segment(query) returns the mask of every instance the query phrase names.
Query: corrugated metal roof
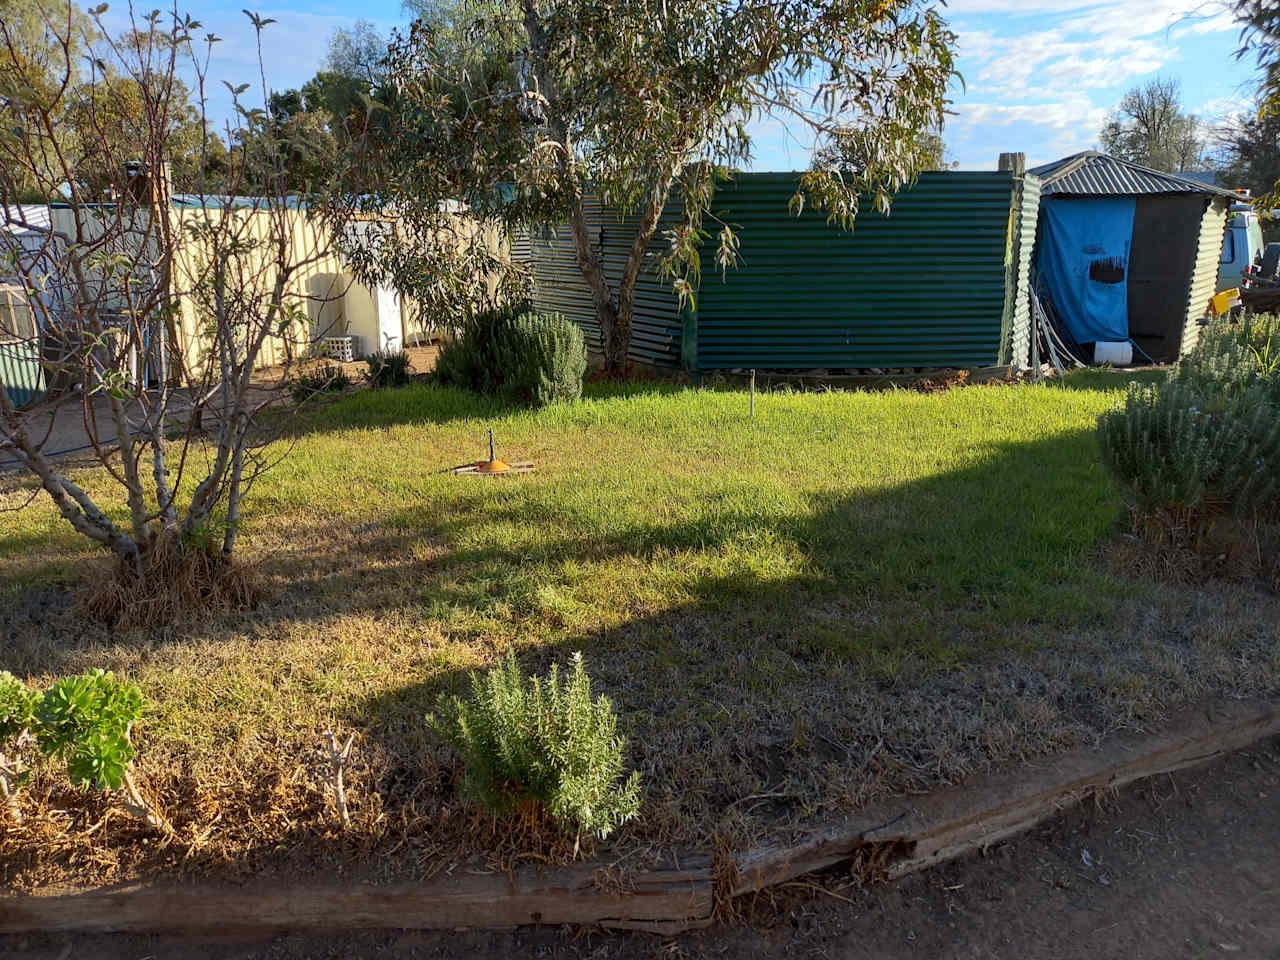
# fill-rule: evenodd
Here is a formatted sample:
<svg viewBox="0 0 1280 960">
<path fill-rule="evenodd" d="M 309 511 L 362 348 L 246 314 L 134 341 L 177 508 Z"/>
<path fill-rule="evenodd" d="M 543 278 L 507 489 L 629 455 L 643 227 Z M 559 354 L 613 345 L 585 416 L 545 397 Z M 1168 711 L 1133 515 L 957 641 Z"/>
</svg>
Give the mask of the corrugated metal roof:
<svg viewBox="0 0 1280 960">
<path fill-rule="evenodd" d="M 50 227 L 51 218 L 48 204 L 24 204 L 6 208 L 0 206 L 0 228 L 10 233 L 47 232 Z"/>
<path fill-rule="evenodd" d="M 1095 151 L 1086 151 L 1032 169 L 1028 171 L 1042 179 L 1042 194 L 1097 195 L 1129 195 L 1191 193 L 1229 197 L 1238 200 L 1239 196 L 1228 190 L 1180 176 L 1159 171 Z"/>
</svg>

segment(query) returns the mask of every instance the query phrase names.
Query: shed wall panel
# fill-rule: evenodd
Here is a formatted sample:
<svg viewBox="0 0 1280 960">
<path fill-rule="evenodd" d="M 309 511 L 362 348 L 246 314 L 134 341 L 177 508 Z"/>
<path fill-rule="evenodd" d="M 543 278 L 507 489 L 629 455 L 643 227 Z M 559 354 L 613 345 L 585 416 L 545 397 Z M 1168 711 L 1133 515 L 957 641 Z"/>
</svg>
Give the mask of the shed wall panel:
<svg viewBox="0 0 1280 960">
<path fill-rule="evenodd" d="M 1193 350 L 1198 341 L 1201 319 L 1208 315 L 1210 301 L 1215 292 L 1219 263 L 1228 217 L 1228 200 L 1215 197 L 1207 206 L 1202 217 L 1196 261 L 1189 288 L 1185 320 L 1179 357 Z"/>
<path fill-rule="evenodd" d="M 794 174 L 747 174 L 720 190 L 713 204 L 714 213 L 740 231 L 740 265 L 722 276 L 711 261 L 714 251 L 704 249 L 703 278 L 697 304 L 697 360 L 699 369 L 754 368 L 784 369 L 982 366 L 996 364 L 1009 350 L 1002 345 L 1010 237 L 1013 178 L 1009 172 L 977 173 L 928 173 L 894 199 L 888 216 L 864 208 L 849 232 L 826 222 L 825 214 L 810 210 L 793 217 L 787 207 L 797 182 Z"/>
<path fill-rule="evenodd" d="M 558 312 L 575 321 L 583 331 L 589 353 L 598 356 L 602 353 L 602 339 L 590 291 L 577 264 L 573 239 L 567 225 L 562 225 L 546 236 L 513 240 L 512 258 L 529 257 L 534 284 L 533 301 L 536 310 Z M 663 367 L 680 366 L 682 324 L 677 298 L 668 283 L 655 275 L 653 267 L 663 242 L 663 227 L 672 220 L 670 215 L 661 223 L 648 252 L 649 259 L 636 285 L 632 333 L 628 356 L 630 361 Z M 637 217 L 622 217 L 602 207 L 593 197 L 583 203 L 590 238 L 614 290 L 622 275 L 638 223 Z"/>
<path fill-rule="evenodd" d="M 1012 228 L 1010 232 L 1009 256 L 1006 266 L 1009 276 L 1006 295 L 1004 328 L 1001 342 L 1003 348 L 1007 343 L 1008 353 L 1000 360 L 1022 370 L 1031 367 L 1031 331 L 1030 274 L 1037 227 L 1041 187 L 1039 178 L 1029 174 L 1015 181 L 1013 201 L 1011 208 Z"/>
</svg>

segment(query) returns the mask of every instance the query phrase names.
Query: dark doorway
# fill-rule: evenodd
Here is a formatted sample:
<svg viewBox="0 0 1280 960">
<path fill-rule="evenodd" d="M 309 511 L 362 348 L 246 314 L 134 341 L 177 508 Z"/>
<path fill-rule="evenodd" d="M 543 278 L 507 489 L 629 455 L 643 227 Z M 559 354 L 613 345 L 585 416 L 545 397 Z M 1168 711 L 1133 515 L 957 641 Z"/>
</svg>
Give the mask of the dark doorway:
<svg viewBox="0 0 1280 960">
<path fill-rule="evenodd" d="M 1127 285 L 1129 327 L 1130 335 L 1140 349 L 1157 362 L 1171 362 L 1178 359 L 1183 329 L 1186 321 L 1189 280 L 1194 270 L 1202 218 L 1208 201 L 1201 195 L 1137 196 L 1135 209 Z M 1135 351 L 1135 362 L 1141 362 L 1141 355 Z"/>
</svg>

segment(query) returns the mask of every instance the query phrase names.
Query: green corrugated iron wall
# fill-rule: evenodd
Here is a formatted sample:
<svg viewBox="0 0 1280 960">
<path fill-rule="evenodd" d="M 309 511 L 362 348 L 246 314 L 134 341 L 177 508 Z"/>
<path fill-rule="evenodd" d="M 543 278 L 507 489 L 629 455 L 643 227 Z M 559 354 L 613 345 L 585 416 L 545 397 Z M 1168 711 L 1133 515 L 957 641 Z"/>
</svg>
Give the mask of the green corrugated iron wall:
<svg viewBox="0 0 1280 960">
<path fill-rule="evenodd" d="M 894 199 L 889 217 L 866 208 L 857 218 L 851 233 L 826 223 L 824 214 L 812 210 L 794 218 L 786 205 L 795 188 L 796 174 L 743 174 L 718 192 L 712 210 L 740 230 L 740 265 L 722 278 L 711 261 L 713 251 L 704 251 L 703 279 L 696 305 L 696 369 L 761 368 L 785 369 L 986 366 L 1000 362 L 1006 290 L 1006 257 L 1015 183 L 1011 173 L 926 173 Z"/>
<path fill-rule="evenodd" d="M 1002 351 L 1000 362 L 1023 370 L 1031 366 L 1031 340 L 1030 269 L 1037 228 L 1041 185 L 1040 179 L 1032 175 L 1015 178 L 1010 214 L 1010 225 L 1006 259 L 1006 295 L 1001 339 Z"/>
<path fill-rule="evenodd" d="M 14 406 L 21 406 L 33 401 L 43 390 L 43 373 L 38 343 L 27 340 L 0 341 L 0 382 Z"/>
<path fill-rule="evenodd" d="M 717 192 L 712 211 L 739 231 L 741 263 L 721 277 L 710 248 L 703 250 L 702 282 L 693 308 L 680 309 L 668 283 L 646 272 L 638 286 L 630 356 L 635 361 L 698 371 L 739 368 L 789 369 L 899 367 L 969 367 L 1009 363 L 1025 367 L 1030 344 L 1029 268 L 1039 201 L 1039 180 L 1003 172 L 945 172 L 923 174 L 914 186 L 898 195 L 887 218 L 866 205 L 850 233 L 827 223 L 824 214 L 812 210 L 793 217 L 787 204 L 796 189 L 796 173 L 741 174 Z M 534 303 L 538 309 L 560 311 L 580 323 L 592 353 L 599 353 L 600 337 L 588 288 L 578 269 L 568 228 L 563 226 L 548 237 L 533 240 L 528 249 L 535 282 Z M 634 219 L 622 220 L 589 200 L 585 210 L 592 238 L 614 284 L 620 275 L 634 231 Z M 523 243 L 513 243 L 513 255 L 525 256 Z M 660 231 L 650 250 L 656 254 L 662 241 Z M 677 216 L 675 203 L 664 219 Z"/>
<path fill-rule="evenodd" d="M 1224 199 L 1215 197 L 1207 204 L 1202 220 L 1192 277 L 1188 289 L 1187 314 L 1178 356 L 1184 356 L 1195 348 L 1199 336 L 1200 320 L 1209 314 L 1209 303 L 1215 291 L 1220 257 L 1229 213 L 1227 203 Z"/>
<path fill-rule="evenodd" d="M 533 304 L 540 311 L 557 311 L 574 320 L 583 329 L 589 352 L 601 354 L 601 336 L 589 289 L 577 265 L 572 237 L 567 226 L 561 226 L 550 237 L 533 239 L 529 245 L 534 283 Z M 668 283 L 645 271 L 637 283 L 629 357 L 634 362 L 667 367 L 680 367 L 682 323 L 677 300 Z M 591 240 L 603 262 L 610 282 L 615 288 L 621 276 L 636 229 L 637 217 L 621 219 L 590 197 L 583 206 Z M 649 251 L 656 256 L 663 241 L 661 224 Z M 513 257 L 524 255 L 524 242 L 513 243 Z"/>
</svg>

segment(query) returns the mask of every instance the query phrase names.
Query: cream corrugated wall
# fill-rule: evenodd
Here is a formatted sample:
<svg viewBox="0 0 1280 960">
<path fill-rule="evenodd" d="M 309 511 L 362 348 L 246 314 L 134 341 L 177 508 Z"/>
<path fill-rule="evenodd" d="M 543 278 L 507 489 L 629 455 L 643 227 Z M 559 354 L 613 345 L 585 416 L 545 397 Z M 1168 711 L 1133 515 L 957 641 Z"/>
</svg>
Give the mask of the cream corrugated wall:
<svg viewBox="0 0 1280 960">
<path fill-rule="evenodd" d="M 252 280 L 260 291 L 269 288 L 274 279 L 267 267 L 272 255 L 267 243 L 273 233 L 273 216 L 281 217 L 289 236 L 291 262 L 304 264 L 291 277 L 286 289 L 286 301 L 301 313 L 282 335 L 271 334 L 265 342 L 259 360 L 259 366 L 274 366 L 306 354 L 310 345 L 321 337 L 346 333 L 344 302 L 353 283 L 325 227 L 298 210 L 276 212 L 241 209 L 230 213 L 246 226 L 244 236 L 250 246 L 240 266 L 241 275 Z M 207 343 L 200 304 L 192 288 L 207 255 L 208 245 L 192 238 L 185 229 L 203 217 L 220 218 L 225 214 L 221 207 L 201 208 L 175 208 L 173 230 L 180 240 L 174 267 L 174 289 L 178 296 L 179 314 L 176 330 L 185 363 L 198 365 Z M 52 208 L 52 229 L 69 237 L 75 237 L 75 213 L 67 206 Z M 85 225 L 97 235 L 92 218 L 85 218 Z"/>
<path fill-rule="evenodd" d="M 1213 197 L 1207 205 L 1202 219 L 1195 262 L 1188 294 L 1187 312 L 1179 355 L 1184 356 L 1193 349 L 1198 341 L 1201 319 L 1209 314 L 1210 300 L 1214 293 L 1228 216 L 1228 203 L 1224 198 Z"/>
<path fill-rule="evenodd" d="M 227 214 L 241 219 L 251 250 L 240 266 L 242 275 L 252 279 L 261 291 L 274 281 L 267 267 L 271 257 L 269 242 L 274 226 L 272 217 L 282 217 L 289 236 L 291 262 L 305 264 L 291 276 L 286 292 L 287 302 L 301 312 L 283 335 L 271 335 L 264 343 L 258 365 L 271 367 L 306 355 L 311 344 L 323 337 L 348 333 L 347 312 L 372 309 L 369 291 L 352 281 L 324 224 L 308 218 L 303 210 L 269 211 L 238 208 L 229 214 L 221 206 L 173 208 L 175 236 L 182 237 L 176 258 L 174 287 L 181 311 L 176 330 L 185 364 L 198 364 L 207 342 L 199 301 L 192 288 L 201 271 L 207 247 L 185 230 L 203 217 L 220 218 Z M 400 323 L 404 343 L 419 343 L 442 331 L 435 329 L 414 301 L 402 297 Z M 509 244 L 503 231 L 493 224 L 482 226 L 487 244 L 503 258 L 509 258 Z M 74 211 L 64 206 L 51 209 L 53 230 L 75 236 Z M 497 289 L 497 276 L 487 277 L 490 295 Z"/>
<path fill-rule="evenodd" d="M 301 312 L 282 335 L 271 334 L 265 341 L 259 359 L 259 366 L 273 366 L 308 355 L 310 344 L 322 337 L 345 333 L 343 302 L 351 281 L 325 228 L 297 210 L 278 212 L 237 210 L 231 214 L 245 222 L 245 236 L 252 245 L 246 260 L 239 265 L 242 275 L 265 293 L 275 281 L 269 266 L 275 218 L 282 218 L 289 240 L 291 262 L 305 264 L 293 273 L 285 290 L 286 305 Z M 190 363 L 198 363 L 207 339 L 202 330 L 201 306 L 192 288 L 202 268 L 208 247 L 190 239 L 180 245 L 175 268 L 175 291 L 179 294 L 180 314 L 178 329 L 183 356 Z M 204 216 L 223 217 L 222 209 L 205 210 L 196 208 L 176 210 L 179 230 Z"/>
</svg>

